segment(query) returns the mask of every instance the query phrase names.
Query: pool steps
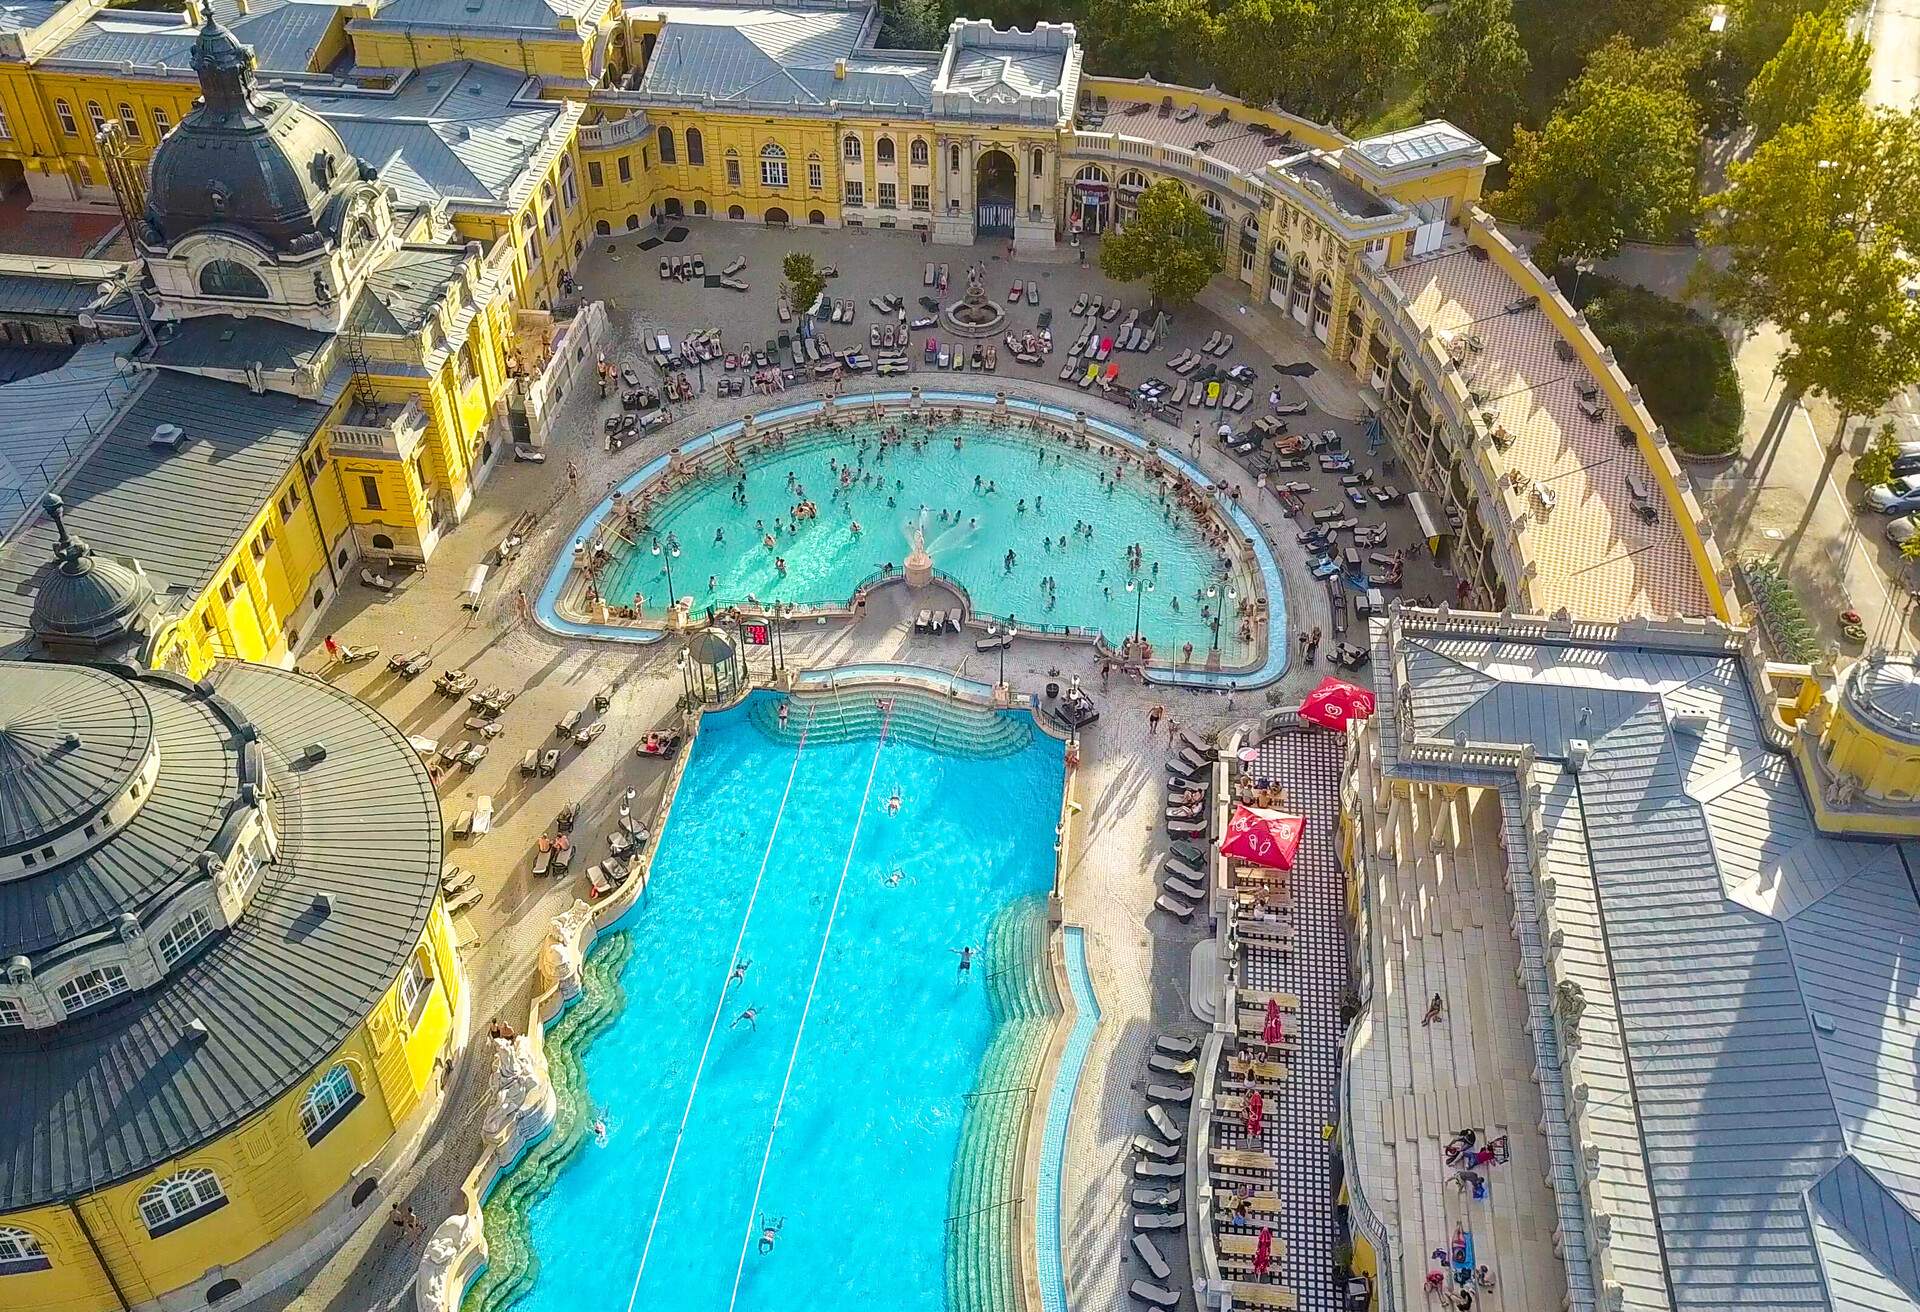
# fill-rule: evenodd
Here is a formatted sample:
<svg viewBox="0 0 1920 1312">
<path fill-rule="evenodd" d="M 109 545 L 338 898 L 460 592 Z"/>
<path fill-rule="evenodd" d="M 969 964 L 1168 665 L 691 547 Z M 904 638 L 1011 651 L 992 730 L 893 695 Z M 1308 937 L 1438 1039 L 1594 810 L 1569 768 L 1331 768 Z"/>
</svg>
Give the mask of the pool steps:
<svg viewBox="0 0 1920 1312">
<path fill-rule="evenodd" d="M 581 994 L 550 1026 L 545 1037 L 545 1052 L 558 1105 L 554 1127 L 501 1176 L 481 1208 L 488 1263 L 469 1288 L 461 1304 L 461 1312 L 502 1312 L 530 1290 L 538 1276 L 539 1262 L 531 1242 L 527 1214 L 588 1140 L 592 1110 L 582 1068 L 584 1050 L 618 1017 L 626 1002 L 619 978 L 634 948 L 630 931 L 605 933 L 595 942 L 583 965 Z"/>
<path fill-rule="evenodd" d="M 966 1110 L 950 1183 L 946 1243 L 946 1312 L 1023 1312 L 1020 1254 L 1033 1214 L 1033 1202 L 1020 1197 L 1029 1126 L 1036 1111 L 1048 1041 L 1063 1010 L 1047 952 L 1049 925 L 1045 895 L 1033 894 L 1015 900 L 994 917 L 976 974 L 984 973 L 986 1000 L 996 1023 Z"/>
<path fill-rule="evenodd" d="M 876 737 L 884 718 L 890 735 L 922 747 L 953 754 L 990 759 L 1016 755 L 1030 744 L 1036 732 L 1030 716 L 1014 715 L 912 689 L 893 688 L 881 693 L 874 684 L 856 688 L 797 690 L 791 695 L 788 724 L 783 730 L 778 721 L 778 698 L 757 699 L 749 706 L 749 719 L 763 732 L 781 742 L 796 741 L 803 726 L 808 726 L 810 742 L 841 742 Z M 884 695 L 894 702 L 890 718 L 877 704 L 876 698 Z"/>
</svg>

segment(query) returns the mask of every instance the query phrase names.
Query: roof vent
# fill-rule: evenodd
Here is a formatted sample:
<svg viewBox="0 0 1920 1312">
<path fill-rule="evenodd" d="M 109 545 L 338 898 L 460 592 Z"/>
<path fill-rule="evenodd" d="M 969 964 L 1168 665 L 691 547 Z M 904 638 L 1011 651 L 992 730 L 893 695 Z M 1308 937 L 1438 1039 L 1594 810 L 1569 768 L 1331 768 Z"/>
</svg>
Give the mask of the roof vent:
<svg viewBox="0 0 1920 1312">
<path fill-rule="evenodd" d="M 210 1031 L 202 1020 L 195 1018 L 188 1021 L 183 1028 L 183 1037 L 187 1042 L 196 1045 L 206 1042 L 210 1037 Z"/>
<path fill-rule="evenodd" d="M 847 61 L 843 58 L 836 58 L 834 66 L 834 76 L 836 80 L 844 80 L 847 75 Z"/>
<path fill-rule="evenodd" d="M 308 764 L 316 764 L 326 759 L 327 749 L 323 743 L 316 741 L 305 746 L 302 751 L 302 760 Z"/>
<path fill-rule="evenodd" d="M 1833 1017 L 1824 1011 L 1812 1010 L 1810 1015 L 1813 1026 L 1821 1034 L 1830 1035 L 1836 1032 L 1837 1027 Z"/>
<path fill-rule="evenodd" d="M 319 892 L 314 897 L 311 904 L 313 912 L 318 916 L 324 918 L 330 914 L 334 906 L 335 899 L 333 894 L 329 892 Z"/>
<path fill-rule="evenodd" d="M 183 443 L 185 436 L 184 430 L 181 426 L 171 423 L 161 423 L 155 427 L 149 439 L 149 446 L 169 450 L 176 450 Z"/>
<path fill-rule="evenodd" d="M 1576 738 L 1567 741 L 1567 757 L 1569 769 L 1576 774 L 1580 772 L 1590 756 L 1591 748 L 1589 740 Z"/>
<path fill-rule="evenodd" d="M 1673 732 L 1686 735 L 1698 739 L 1704 738 L 1712 718 L 1704 710 L 1677 711 L 1671 716 L 1670 723 Z"/>
</svg>

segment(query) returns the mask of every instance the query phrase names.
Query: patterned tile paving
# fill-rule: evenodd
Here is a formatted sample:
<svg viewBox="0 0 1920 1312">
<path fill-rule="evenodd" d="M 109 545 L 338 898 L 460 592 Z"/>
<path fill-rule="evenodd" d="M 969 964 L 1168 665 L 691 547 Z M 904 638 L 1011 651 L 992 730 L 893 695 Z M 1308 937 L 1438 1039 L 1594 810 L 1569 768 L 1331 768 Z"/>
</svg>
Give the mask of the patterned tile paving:
<svg viewBox="0 0 1920 1312">
<path fill-rule="evenodd" d="M 1339 1005 L 1349 977 L 1343 923 L 1345 882 L 1336 855 L 1334 828 L 1338 812 L 1342 746 L 1340 735 L 1317 730 L 1281 733 L 1264 741 L 1248 771 L 1256 781 L 1277 781 L 1287 789 L 1289 808 L 1309 820 L 1290 881 L 1293 951 L 1241 946 L 1239 978 L 1248 987 L 1296 994 L 1300 1000 L 1297 1050 L 1287 1058 L 1289 1073 L 1277 1097 L 1270 1099 L 1259 1147 L 1272 1154 L 1279 1167 L 1278 1191 L 1285 1205 L 1276 1231 L 1285 1242 L 1284 1278 L 1297 1295 L 1301 1312 L 1335 1312 L 1339 1305 L 1332 1279 L 1332 1248 L 1335 1236 L 1328 1127 L 1334 1123 L 1340 1040 Z M 1235 1129 L 1221 1135 L 1221 1141 L 1240 1147 L 1246 1137 Z"/>
</svg>

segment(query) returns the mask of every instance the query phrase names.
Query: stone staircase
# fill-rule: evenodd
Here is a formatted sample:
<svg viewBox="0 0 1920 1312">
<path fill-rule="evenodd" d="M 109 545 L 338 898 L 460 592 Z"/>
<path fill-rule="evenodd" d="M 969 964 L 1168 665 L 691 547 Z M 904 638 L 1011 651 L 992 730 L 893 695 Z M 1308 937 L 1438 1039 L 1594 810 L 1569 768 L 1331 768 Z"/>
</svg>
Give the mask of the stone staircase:
<svg viewBox="0 0 1920 1312">
<path fill-rule="evenodd" d="M 984 951 L 987 995 L 995 1026 L 968 1104 L 950 1181 L 946 1242 L 946 1307 L 949 1312 L 1021 1312 L 1024 1304 L 1018 1250 L 1032 1223 L 1033 1209 L 1021 1193 L 1027 1131 L 1041 1099 L 1037 1086 L 1049 1037 L 1063 1010 L 1047 955 L 1048 920 L 1045 895 L 1031 894 L 1011 902 L 991 923 Z"/>
<path fill-rule="evenodd" d="M 1491 1312 L 1524 1312 L 1561 1307 L 1565 1285 L 1552 1243 L 1553 1199 L 1544 1177 L 1546 1147 L 1539 1129 L 1540 1103 L 1525 1024 L 1526 1002 L 1517 982 L 1518 948 L 1506 925 L 1512 908 L 1504 883 L 1505 856 L 1499 846 L 1499 797 L 1487 790 L 1416 790 L 1410 803 L 1394 808 L 1389 852 L 1371 863 L 1376 1042 L 1385 1053 L 1385 1094 L 1379 1098 L 1379 1124 L 1392 1152 L 1393 1186 L 1375 1200 L 1399 1234 L 1402 1308 L 1422 1306 L 1421 1281 L 1456 1234 L 1471 1234 L 1476 1264 L 1490 1267 L 1497 1285 L 1492 1293 L 1476 1293 L 1476 1306 Z M 1487 1181 L 1487 1196 L 1478 1202 L 1452 1184 L 1443 1149 L 1457 1131 L 1471 1128 L 1483 1143 L 1504 1134 L 1512 1154 L 1508 1163 L 1477 1168 Z M 1443 1001 L 1443 1019 L 1422 1024 L 1429 1001 L 1437 993 Z"/>
</svg>

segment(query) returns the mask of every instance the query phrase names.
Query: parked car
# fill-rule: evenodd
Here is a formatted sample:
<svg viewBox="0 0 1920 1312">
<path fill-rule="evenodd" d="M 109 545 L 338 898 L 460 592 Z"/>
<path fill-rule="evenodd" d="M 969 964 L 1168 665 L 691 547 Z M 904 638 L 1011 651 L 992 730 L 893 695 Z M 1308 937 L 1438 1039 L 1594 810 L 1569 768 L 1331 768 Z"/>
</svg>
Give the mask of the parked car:
<svg viewBox="0 0 1920 1312">
<path fill-rule="evenodd" d="M 1912 515 L 1905 515 L 1889 521 L 1885 528 L 1885 534 L 1889 542 L 1896 547 L 1904 548 L 1907 543 L 1920 535 L 1920 522 Z"/>
<path fill-rule="evenodd" d="M 1920 474 L 1894 478 L 1891 483 L 1870 488 L 1865 496 L 1868 506 L 1880 513 L 1890 515 L 1903 515 L 1920 510 Z"/>
</svg>

